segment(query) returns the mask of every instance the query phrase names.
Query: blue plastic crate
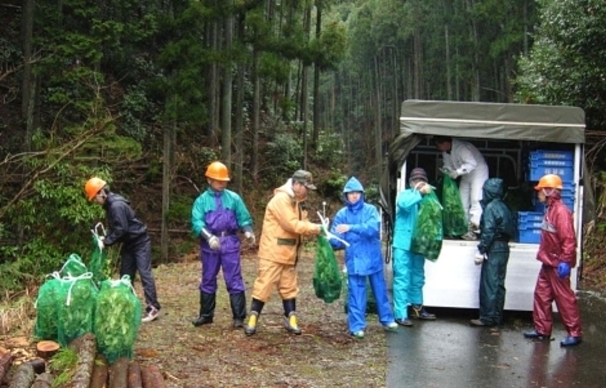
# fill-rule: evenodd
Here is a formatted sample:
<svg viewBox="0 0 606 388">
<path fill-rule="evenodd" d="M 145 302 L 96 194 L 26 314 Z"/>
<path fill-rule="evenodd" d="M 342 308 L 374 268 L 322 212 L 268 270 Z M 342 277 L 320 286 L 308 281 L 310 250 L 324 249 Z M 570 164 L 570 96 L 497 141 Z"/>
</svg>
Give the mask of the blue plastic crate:
<svg viewBox="0 0 606 388">
<path fill-rule="evenodd" d="M 530 228 L 528 229 L 519 229 L 518 232 L 518 242 L 523 243 L 540 243 L 541 233 L 541 229 L 539 228 Z"/>
<path fill-rule="evenodd" d="M 555 160 L 567 160 L 574 161 L 574 155 L 573 151 L 555 150 L 536 150 L 530 152 L 530 158 L 536 160 L 546 159 Z"/>
<path fill-rule="evenodd" d="M 532 165 L 529 168 L 528 180 L 533 181 L 539 181 L 542 176 L 549 174 L 555 174 L 559 176 L 563 181 L 567 182 L 573 181 L 574 175 L 574 169 L 571 167 L 547 166 L 543 165 L 540 166 Z"/>
<path fill-rule="evenodd" d="M 543 219 L 544 213 L 542 212 L 537 212 L 519 211 L 518 214 L 518 224 L 520 225 L 529 223 L 533 223 L 537 222 L 541 223 Z"/>
</svg>

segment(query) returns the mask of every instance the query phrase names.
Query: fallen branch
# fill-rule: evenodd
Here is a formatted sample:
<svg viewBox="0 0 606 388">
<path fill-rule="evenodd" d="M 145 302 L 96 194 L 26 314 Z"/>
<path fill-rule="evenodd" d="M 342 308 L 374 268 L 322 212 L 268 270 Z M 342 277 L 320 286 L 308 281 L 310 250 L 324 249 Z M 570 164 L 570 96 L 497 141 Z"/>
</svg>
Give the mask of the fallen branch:
<svg viewBox="0 0 606 388">
<path fill-rule="evenodd" d="M 140 367 L 138 363 L 133 361 L 134 362 L 130 362 L 128 370 L 128 388 L 143 388 L 142 382 L 141 371 Z"/>
<path fill-rule="evenodd" d="M 127 388 L 128 380 L 128 371 L 130 360 L 127 358 L 121 357 L 116 360 L 110 367 L 109 374 L 109 383 L 108 388 Z"/>
<path fill-rule="evenodd" d="M 37 376 L 31 388 L 51 388 L 54 380 L 53 376 L 49 373 L 44 373 Z"/>
</svg>

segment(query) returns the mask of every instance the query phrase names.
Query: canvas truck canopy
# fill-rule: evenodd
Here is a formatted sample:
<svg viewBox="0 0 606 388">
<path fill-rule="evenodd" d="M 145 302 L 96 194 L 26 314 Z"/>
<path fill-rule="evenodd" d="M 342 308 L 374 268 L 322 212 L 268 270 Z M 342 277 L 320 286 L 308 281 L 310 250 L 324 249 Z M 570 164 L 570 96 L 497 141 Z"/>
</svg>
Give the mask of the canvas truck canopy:
<svg viewBox="0 0 606 388">
<path fill-rule="evenodd" d="M 381 206 L 393 220 L 393 203 L 395 195 L 395 187 L 398 171 L 413 148 L 419 144 L 424 136 L 428 135 L 483 139 L 528 141 L 550 143 L 585 144 L 585 118 L 584 111 L 577 107 L 475 102 L 408 100 L 403 102 L 400 120 L 400 134 L 390 143 L 387 168 L 381 180 Z M 585 188 L 584 211 L 585 223 L 593 218 L 594 202 L 589 185 Z M 585 162 L 583 157 L 583 167 Z"/>
</svg>

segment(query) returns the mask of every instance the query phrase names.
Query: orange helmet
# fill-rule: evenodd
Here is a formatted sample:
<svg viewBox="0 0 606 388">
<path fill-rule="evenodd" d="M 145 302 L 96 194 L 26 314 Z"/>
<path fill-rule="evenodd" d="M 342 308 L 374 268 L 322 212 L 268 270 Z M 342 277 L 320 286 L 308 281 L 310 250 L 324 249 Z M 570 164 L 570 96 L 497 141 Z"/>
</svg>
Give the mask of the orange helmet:
<svg viewBox="0 0 606 388">
<path fill-rule="evenodd" d="M 206 171 L 205 176 L 208 178 L 220 181 L 226 182 L 230 181 L 228 168 L 221 162 L 215 161 L 209 165 Z"/>
<path fill-rule="evenodd" d="M 535 187 L 535 191 L 539 191 L 544 188 L 548 188 L 557 189 L 561 190 L 563 188 L 561 179 L 558 175 L 552 174 L 547 174 L 540 178 L 539 182 L 538 183 Z"/>
<path fill-rule="evenodd" d="M 89 201 L 92 201 L 99 191 L 104 187 L 105 187 L 107 183 L 103 180 L 97 177 L 91 177 L 85 184 L 84 189 Z"/>
</svg>

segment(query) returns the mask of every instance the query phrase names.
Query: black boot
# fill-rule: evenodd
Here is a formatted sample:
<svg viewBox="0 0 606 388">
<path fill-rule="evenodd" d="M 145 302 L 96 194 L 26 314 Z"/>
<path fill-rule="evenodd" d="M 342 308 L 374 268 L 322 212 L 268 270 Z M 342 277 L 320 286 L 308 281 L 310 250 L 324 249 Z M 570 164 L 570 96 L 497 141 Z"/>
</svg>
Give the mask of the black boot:
<svg viewBox="0 0 606 388">
<path fill-rule="evenodd" d="M 191 323 L 197 327 L 205 324 L 209 324 L 213 322 L 214 313 L 215 307 L 216 294 L 208 294 L 201 292 L 200 295 L 200 316 Z"/>
<path fill-rule="evenodd" d="M 230 294 L 230 301 L 233 317 L 233 328 L 240 328 L 244 327 L 244 321 L 246 317 L 246 306 L 245 293 L 243 292 L 234 294 Z"/>
<path fill-rule="evenodd" d="M 284 314 L 285 318 L 284 323 L 286 329 L 291 333 L 298 335 L 300 335 L 302 332 L 298 325 L 297 321 L 296 312 L 296 300 L 294 297 L 293 299 L 283 300 Z"/>
</svg>

